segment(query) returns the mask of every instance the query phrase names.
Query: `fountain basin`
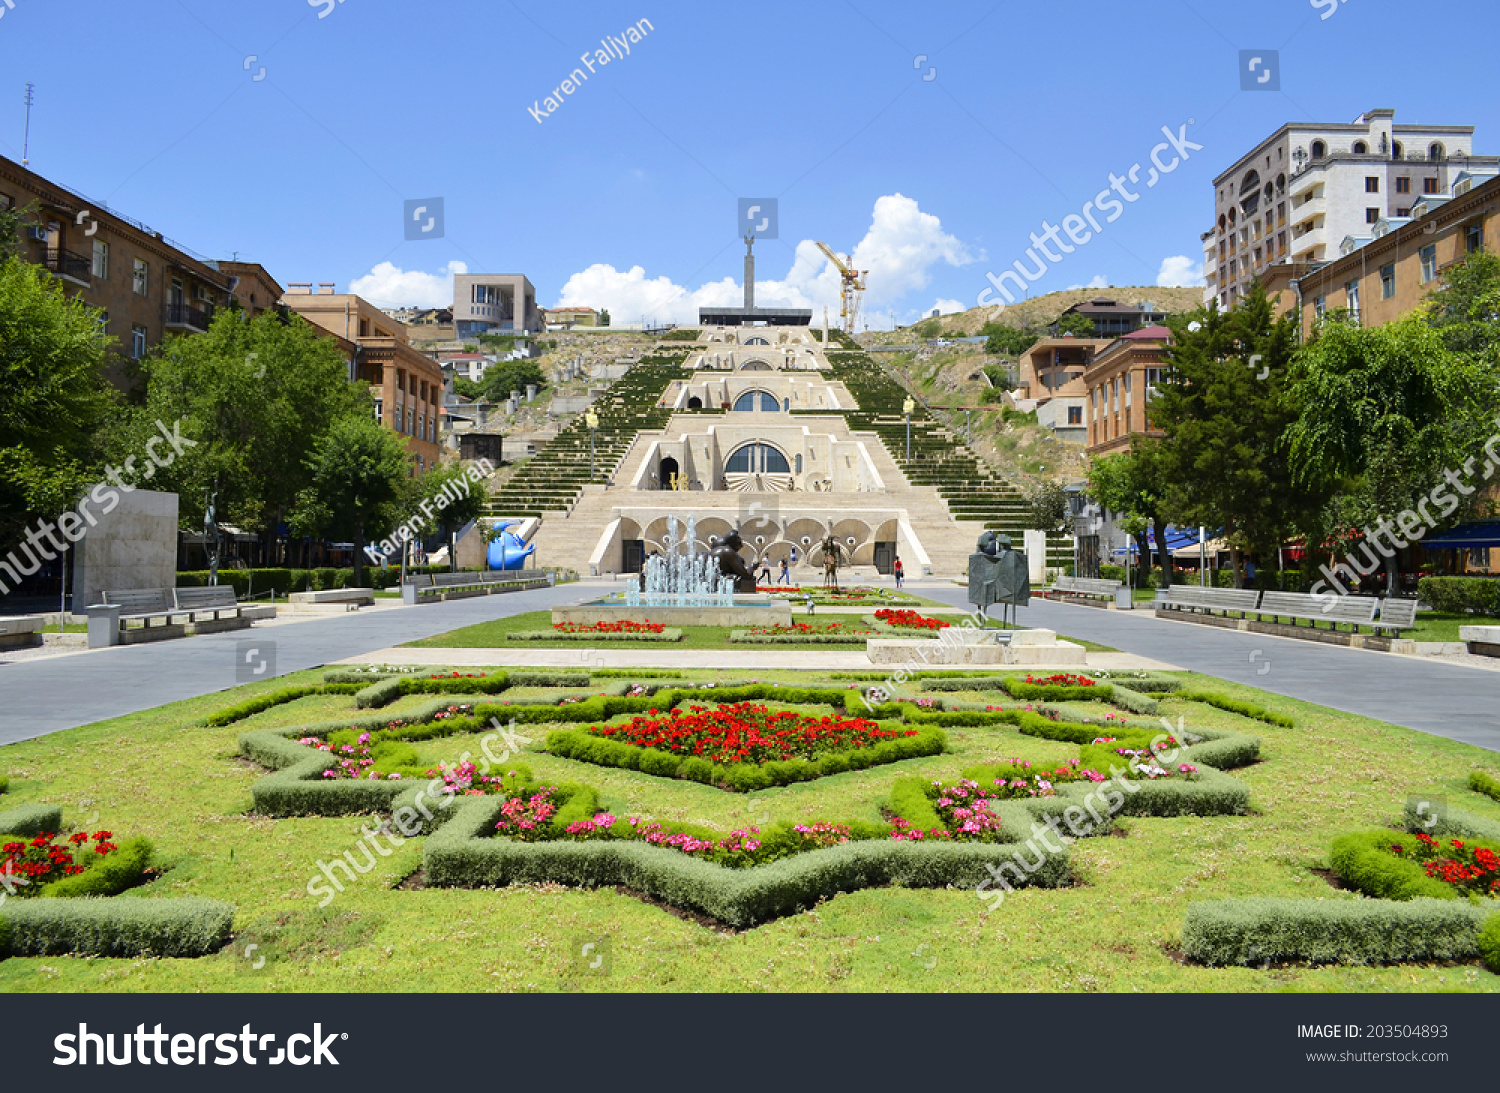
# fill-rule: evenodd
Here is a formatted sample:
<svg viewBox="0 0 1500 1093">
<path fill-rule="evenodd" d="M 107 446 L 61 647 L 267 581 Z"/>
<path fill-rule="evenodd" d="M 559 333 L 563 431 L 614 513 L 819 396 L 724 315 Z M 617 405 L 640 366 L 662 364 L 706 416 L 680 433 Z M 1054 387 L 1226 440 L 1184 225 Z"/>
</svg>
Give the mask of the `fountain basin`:
<svg viewBox="0 0 1500 1093">
<path fill-rule="evenodd" d="M 1087 661 L 1084 646 L 1058 638 L 1054 631 L 1039 629 L 1008 631 L 982 630 L 953 627 L 942 632 L 945 637 L 933 640 L 891 639 L 872 639 L 867 642 L 867 656 L 873 664 L 899 664 L 961 666 L 983 665 L 1056 666 L 1086 665 Z"/>
<path fill-rule="evenodd" d="M 583 625 L 623 621 L 660 623 L 671 627 L 692 626 L 708 626 L 741 628 L 790 625 L 792 619 L 790 601 L 766 594 L 734 595 L 734 606 L 634 606 L 626 604 L 621 596 L 604 597 L 554 608 L 552 614 L 553 622 Z"/>
</svg>

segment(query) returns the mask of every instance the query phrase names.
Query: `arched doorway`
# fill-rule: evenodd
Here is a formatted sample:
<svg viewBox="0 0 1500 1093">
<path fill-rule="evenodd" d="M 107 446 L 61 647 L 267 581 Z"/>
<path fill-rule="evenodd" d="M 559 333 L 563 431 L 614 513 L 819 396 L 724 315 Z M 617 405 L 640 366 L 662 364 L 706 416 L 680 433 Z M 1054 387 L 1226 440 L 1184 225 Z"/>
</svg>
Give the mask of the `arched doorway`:
<svg viewBox="0 0 1500 1093">
<path fill-rule="evenodd" d="M 790 463 L 784 454 L 772 445 L 762 442 L 751 442 L 735 450 L 726 461 L 724 467 L 726 488 L 736 492 L 784 492 L 792 489 L 793 481 Z"/>
<path fill-rule="evenodd" d="M 702 398 L 695 396 L 689 398 L 687 405 L 688 410 L 699 410 L 703 408 L 703 403 Z"/>
<path fill-rule="evenodd" d="M 733 410 L 741 412 L 748 411 L 775 412 L 781 409 L 777 399 L 770 393 L 762 390 L 749 390 L 738 396 L 733 405 Z"/>
<path fill-rule="evenodd" d="M 766 338 L 759 336 L 753 336 L 746 339 L 743 344 L 750 345 L 770 345 Z"/>
<path fill-rule="evenodd" d="M 675 458 L 668 456 L 661 459 L 659 471 L 659 483 L 661 488 L 669 490 L 673 488 L 673 476 L 680 474 L 680 465 Z"/>
</svg>

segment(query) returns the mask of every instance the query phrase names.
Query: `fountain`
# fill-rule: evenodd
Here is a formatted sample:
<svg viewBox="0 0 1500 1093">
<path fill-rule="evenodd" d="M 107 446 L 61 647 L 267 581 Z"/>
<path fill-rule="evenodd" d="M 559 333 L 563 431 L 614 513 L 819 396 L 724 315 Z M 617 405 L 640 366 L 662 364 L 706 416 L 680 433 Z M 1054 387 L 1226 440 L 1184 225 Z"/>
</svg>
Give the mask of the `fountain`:
<svg viewBox="0 0 1500 1093">
<path fill-rule="evenodd" d="M 685 533 L 677 516 L 671 515 L 663 544 L 667 553 L 649 556 L 640 575 L 630 581 L 624 593 L 552 609 L 553 621 L 587 625 L 607 621 L 659 622 L 672 626 L 713 626 L 746 627 L 788 625 L 792 622 L 790 601 L 762 593 L 736 593 L 734 577 L 723 572 L 714 554 L 697 552 L 697 527 L 695 515 L 687 518 Z"/>
</svg>

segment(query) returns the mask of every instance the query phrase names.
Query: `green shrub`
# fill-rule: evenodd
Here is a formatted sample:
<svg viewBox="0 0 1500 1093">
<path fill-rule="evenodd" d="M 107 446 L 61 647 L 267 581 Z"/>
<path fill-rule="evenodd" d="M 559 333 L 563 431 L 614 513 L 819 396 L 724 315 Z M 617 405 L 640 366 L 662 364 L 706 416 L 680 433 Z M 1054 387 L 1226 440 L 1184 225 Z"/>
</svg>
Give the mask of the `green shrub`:
<svg viewBox="0 0 1500 1093">
<path fill-rule="evenodd" d="M 1375 898 L 1397 900 L 1420 898 L 1453 899 L 1459 894 L 1449 885 L 1428 876 L 1420 863 L 1400 857 L 1390 851 L 1391 845 L 1402 845 L 1408 852 L 1418 844 L 1413 836 L 1379 830 L 1344 835 L 1334 839 L 1329 863 L 1341 879 L 1353 888 Z"/>
<path fill-rule="evenodd" d="M 1406 831 L 1413 833 L 1425 833 L 1435 838 L 1452 837 L 1500 842 L 1500 822 L 1455 808 L 1441 808 L 1434 813 L 1426 802 L 1409 799 L 1405 802 L 1403 819 Z"/>
<path fill-rule="evenodd" d="M 1500 579 L 1475 577 L 1422 577 L 1418 583 L 1419 597 L 1438 612 L 1457 614 L 1474 614 L 1493 617 L 1500 616 Z"/>
<path fill-rule="evenodd" d="M 921 690 L 936 692 L 984 691 L 1003 691 L 1003 677 L 996 675 L 978 677 L 932 678 L 913 677 L 921 679 Z"/>
<path fill-rule="evenodd" d="M 758 634 L 748 630 L 739 629 L 730 631 L 729 642 L 735 644 L 853 644 L 864 645 L 869 638 L 879 634 L 829 633 L 785 634 L 772 633 Z"/>
<path fill-rule="evenodd" d="M 277 691 L 257 696 L 219 711 L 205 718 L 202 724 L 208 727 L 222 727 L 244 719 L 271 708 L 315 694 L 320 693 L 323 689 L 319 684 L 287 687 Z"/>
<path fill-rule="evenodd" d="M 589 687 L 591 673 L 582 671 L 541 670 L 510 670 L 509 675 L 510 685 L 514 687 L 557 688 Z"/>
<path fill-rule="evenodd" d="M 381 708 L 390 704 L 403 694 L 402 686 L 406 681 L 400 677 L 389 677 L 368 685 L 355 694 L 355 704 L 357 709 L 370 709 Z"/>
<path fill-rule="evenodd" d="M 9 780 L 8 776 L 0 775 L 0 795 L 8 791 L 9 784 Z"/>
<path fill-rule="evenodd" d="M 40 899 L 7 901 L 3 915 L 5 926 L 1 956 L 46 956 L 70 954 L 82 956 L 131 957 L 146 955 L 166 958 L 203 956 L 220 950 L 230 939 L 235 907 L 225 902 L 196 898 L 162 899 Z"/>
<path fill-rule="evenodd" d="M 1103 683 L 1090 686 L 1028 683 L 1014 677 L 1008 677 L 1002 682 L 1003 689 L 1015 699 L 1028 702 L 1045 701 L 1090 701 L 1111 702 L 1113 685 Z"/>
<path fill-rule="evenodd" d="M 560 841 L 525 843 L 490 836 L 500 803 L 494 799 L 472 798 L 460 803 L 453 818 L 424 846 L 423 865 L 430 886 L 477 887 L 549 882 L 576 887 L 622 885 L 679 908 L 700 913 L 741 929 L 805 910 L 839 893 L 886 884 L 914 888 L 974 888 L 991 877 L 986 866 L 997 859 L 997 843 L 916 843 L 886 839 L 864 839 L 805 853 L 749 869 L 734 869 L 699 860 L 680 852 L 635 841 Z M 1065 883 L 1069 877 L 1065 852 L 1044 854 L 1038 868 L 1017 883 L 1048 887 Z"/>
<path fill-rule="evenodd" d="M 1209 965 L 1254 965 L 1267 962 L 1374 964 L 1468 960 L 1478 954 L 1479 925 L 1493 910 L 1456 900 L 1418 899 L 1403 901 L 1360 899 L 1256 899 L 1199 902 L 1190 906 L 1183 922 L 1182 947 L 1187 958 Z"/>
<path fill-rule="evenodd" d="M 1182 688 L 1182 681 L 1175 678 L 1138 671 L 1124 670 L 1093 670 L 1085 673 L 1098 681 L 1121 685 L 1143 694 L 1161 694 L 1175 692 Z"/>
<path fill-rule="evenodd" d="M 587 675 L 597 678 L 648 679 L 678 679 L 683 678 L 684 674 L 681 670 L 665 669 L 625 669 L 593 669 Z"/>
<path fill-rule="evenodd" d="M 1500 975 L 1500 912 L 1485 920 L 1479 931 L 1478 944 L 1481 958 L 1486 968 L 1491 972 Z"/>
<path fill-rule="evenodd" d="M 1484 771 L 1480 770 L 1471 771 L 1468 781 L 1469 788 L 1500 802 L 1500 780 Z"/>
<path fill-rule="evenodd" d="M 33 837 L 44 832 L 56 834 L 62 832 L 62 810 L 59 805 L 33 804 L 20 807 L 7 812 L 0 813 L 0 834 Z"/>
<path fill-rule="evenodd" d="M 1171 697 L 1184 700 L 1199 702 L 1252 719 L 1287 728 L 1295 728 L 1295 721 L 1288 716 L 1272 712 L 1252 703 L 1237 700 L 1221 694 L 1199 691 L 1180 691 Z"/>
<path fill-rule="evenodd" d="M 114 896 L 143 882 L 153 851 L 151 843 L 143 837 L 134 837 L 119 844 L 115 850 L 101 857 L 89 852 L 91 859 L 83 873 L 64 878 L 46 886 L 40 894 L 48 898 L 101 897 Z"/>
<path fill-rule="evenodd" d="M 1157 701 L 1153 698 L 1117 683 L 1110 685 L 1112 690 L 1110 700 L 1112 704 L 1137 715 L 1154 716 L 1158 714 L 1159 708 Z"/>
<path fill-rule="evenodd" d="M 893 786 L 888 806 L 891 812 L 923 831 L 942 829 L 945 825 L 932 800 L 927 793 L 928 780 L 918 777 L 904 777 L 898 779 Z"/>
</svg>

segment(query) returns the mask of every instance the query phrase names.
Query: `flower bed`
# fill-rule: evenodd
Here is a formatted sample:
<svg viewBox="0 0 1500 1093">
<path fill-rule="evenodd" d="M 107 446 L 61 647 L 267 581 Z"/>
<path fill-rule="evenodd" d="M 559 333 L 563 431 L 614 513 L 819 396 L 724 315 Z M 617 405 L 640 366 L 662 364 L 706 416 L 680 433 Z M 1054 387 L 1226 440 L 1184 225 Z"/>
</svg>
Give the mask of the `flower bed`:
<svg viewBox="0 0 1500 1093">
<path fill-rule="evenodd" d="M 684 632 L 681 627 L 663 627 L 658 630 L 599 630 L 587 629 L 565 630 L 512 631 L 505 634 L 505 640 L 511 642 L 571 641 L 592 642 L 642 641 L 649 642 L 677 642 L 683 640 Z"/>
<path fill-rule="evenodd" d="M 596 725 L 583 730 L 589 734 L 643 748 L 654 748 L 676 755 L 701 757 L 717 763 L 764 763 L 798 758 L 813 759 L 829 752 L 863 748 L 882 741 L 917 735 L 915 729 L 885 730 L 875 720 L 824 715 L 820 718 L 788 710 L 773 711 L 764 704 L 743 702 L 711 707 L 692 705 L 686 714 L 674 707 L 666 716 L 656 716 L 655 709 L 622 725 Z"/>
<path fill-rule="evenodd" d="M 842 622 L 832 622 L 821 626 L 804 623 L 732 630 L 728 641 L 738 644 L 862 644 L 877 632 L 866 628 L 853 628 Z"/>
<path fill-rule="evenodd" d="M 1400 834 L 1378 830 L 1342 836 L 1335 840 L 1329 857 L 1334 870 L 1345 883 L 1369 896 L 1386 899 L 1500 897 L 1500 844 L 1448 835 L 1436 837 L 1426 833 Z"/>
<path fill-rule="evenodd" d="M 622 619 L 615 621 L 602 621 L 591 624 L 585 624 L 568 622 L 554 623 L 553 630 L 565 634 L 662 634 L 666 628 L 665 624 L 653 623 L 648 620 L 640 622 Z"/>
<path fill-rule="evenodd" d="M 874 612 L 874 618 L 885 625 L 901 629 L 939 630 L 949 627 L 949 623 L 940 619 L 924 616 L 915 610 L 900 608 L 885 608 Z"/>
</svg>

